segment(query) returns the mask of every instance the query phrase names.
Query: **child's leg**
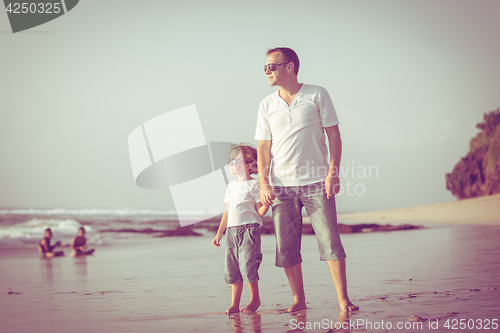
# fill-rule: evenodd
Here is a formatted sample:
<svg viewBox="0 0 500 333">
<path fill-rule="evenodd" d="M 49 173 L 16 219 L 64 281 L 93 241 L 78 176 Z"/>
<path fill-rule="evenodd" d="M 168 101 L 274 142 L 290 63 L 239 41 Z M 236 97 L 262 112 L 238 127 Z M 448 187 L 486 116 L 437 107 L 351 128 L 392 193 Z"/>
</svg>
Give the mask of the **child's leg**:
<svg viewBox="0 0 500 333">
<path fill-rule="evenodd" d="M 240 300 L 243 288 L 243 280 L 240 272 L 238 258 L 238 232 L 237 228 L 233 227 L 229 227 L 226 231 L 227 246 L 226 247 L 225 274 L 225 282 L 232 285 L 232 297 L 231 306 L 224 313 L 228 314 L 241 311 L 239 309 Z"/>
<path fill-rule="evenodd" d="M 243 282 L 238 282 L 240 283 L 236 283 L 232 284 L 232 298 L 231 307 L 224 313 L 228 314 L 236 312 L 240 312 L 239 307 L 242 292 L 243 288 Z"/>
<path fill-rule="evenodd" d="M 240 257 L 240 271 L 241 271 L 245 281 L 248 282 L 251 297 L 250 302 L 240 311 L 247 313 L 255 312 L 260 306 L 260 300 L 258 284 L 259 277 L 258 273 L 258 269 L 262 260 L 261 245 L 261 238 L 260 227 L 257 223 L 252 226 L 247 228 L 244 243 L 241 248 Z"/>
<path fill-rule="evenodd" d="M 248 286 L 250 291 L 251 299 L 249 303 L 244 307 L 243 307 L 241 311 L 245 313 L 249 313 L 254 312 L 258 309 L 261 303 L 260 302 L 259 290 L 258 285 L 258 281 L 251 283 L 248 284 Z"/>
</svg>

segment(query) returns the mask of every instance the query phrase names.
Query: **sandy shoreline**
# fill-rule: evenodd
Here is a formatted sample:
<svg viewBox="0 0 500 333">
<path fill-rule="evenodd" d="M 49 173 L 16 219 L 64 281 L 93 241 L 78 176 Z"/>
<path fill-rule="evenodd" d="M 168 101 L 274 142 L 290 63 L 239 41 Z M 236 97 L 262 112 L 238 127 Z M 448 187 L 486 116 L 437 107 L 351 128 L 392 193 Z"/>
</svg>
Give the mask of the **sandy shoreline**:
<svg viewBox="0 0 500 333">
<path fill-rule="evenodd" d="M 302 245 L 304 282 L 309 310 L 295 314 L 288 314 L 281 311 L 291 304 L 291 293 L 283 270 L 274 266 L 274 235 L 263 235 L 262 240 L 264 260 L 259 273 L 262 305 L 255 315 L 236 314 L 229 316 L 219 314 L 229 306 L 231 288 L 223 282 L 224 249 L 211 246 L 212 236 L 152 239 L 148 241 L 98 248 L 93 256 L 81 258 L 64 257 L 47 260 L 25 251 L 0 254 L 0 319 L 2 332 L 42 333 L 47 332 L 253 332 L 267 331 L 278 332 L 298 331 L 299 322 L 306 327 L 303 332 L 328 331 L 317 326 L 321 323 L 369 322 L 411 325 L 409 318 L 416 315 L 426 319 L 438 320 L 441 329 L 448 319 L 494 319 L 500 312 L 500 285 L 496 285 L 500 271 L 497 255 L 500 251 L 500 226 L 455 226 L 391 232 L 346 234 L 342 238 L 348 257 L 348 279 L 350 296 L 362 309 L 348 316 L 339 313 L 334 289 L 326 264 L 319 261 L 316 240 L 312 235 L 304 235 Z M 367 329 L 366 324 L 343 332 L 386 332 L 386 329 Z M 428 321 L 422 321 L 422 329 L 405 331 L 444 332 L 449 330 L 427 330 Z M 248 291 L 245 287 L 241 303 L 248 301 Z M 317 328 L 306 328 L 315 323 Z M 20 294 L 8 294 L 9 290 Z"/>
<path fill-rule="evenodd" d="M 347 214 L 340 214 L 338 217 L 339 222 L 365 222 L 388 223 L 392 222 L 409 223 L 445 223 L 468 224 L 500 224 L 500 194 L 494 195 L 462 200 L 453 202 L 388 210 Z"/>
</svg>

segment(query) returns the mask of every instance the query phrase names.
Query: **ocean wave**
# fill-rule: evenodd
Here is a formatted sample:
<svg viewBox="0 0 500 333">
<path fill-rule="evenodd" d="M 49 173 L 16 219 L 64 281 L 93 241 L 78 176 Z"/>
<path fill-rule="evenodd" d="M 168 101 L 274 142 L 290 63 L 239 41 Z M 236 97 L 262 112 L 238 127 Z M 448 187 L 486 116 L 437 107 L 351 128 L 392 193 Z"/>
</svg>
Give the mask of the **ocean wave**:
<svg viewBox="0 0 500 333">
<path fill-rule="evenodd" d="M 82 225 L 78 221 L 71 219 L 48 219 L 34 218 L 23 222 L 11 225 L 0 225 L 0 247 L 23 246 L 36 244 L 41 239 L 44 237 L 46 228 L 50 228 L 53 233 L 53 238 L 69 244 L 72 238 L 78 234 L 78 230 Z M 92 234 L 94 229 L 90 226 L 86 226 L 85 229 L 88 234 Z"/>
<path fill-rule="evenodd" d="M 121 209 L 108 209 L 92 208 L 78 209 L 56 208 L 39 209 L 35 208 L 20 208 L 18 209 L 0 209 L 0 215 L 65 215 L 88 216 L 97 216 L 101 215 L 112 216 L 127 216 L 142 215 L 165 216 L 169 216 L 176 215 L 176 212 L 172 210 L 162 210 L 140 209 L 123 208 Z"/>
</svg>

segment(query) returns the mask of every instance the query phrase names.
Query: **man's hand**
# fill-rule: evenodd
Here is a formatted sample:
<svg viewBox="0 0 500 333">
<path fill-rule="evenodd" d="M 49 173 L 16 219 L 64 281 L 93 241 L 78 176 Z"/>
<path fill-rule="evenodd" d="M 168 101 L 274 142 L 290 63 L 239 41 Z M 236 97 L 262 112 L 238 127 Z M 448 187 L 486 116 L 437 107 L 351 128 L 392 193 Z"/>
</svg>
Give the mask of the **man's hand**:
<svg viewBox="0 0 500 333">
<path fill-rule="evenodd" d="M 327 175 L 327 177 L 325 181 L 325 191 L 327 195 L 327 199 L 329 199 L 333 196 L 334 196 L 339 193 L 340 187 L 340 180 L 338 176 L 337 176 L 333 174 L 335 173 L 331 172 Z"/>
<path fill-rule="evenodd" d="M 261 186 L 260 196 L 261 200 L 261 203 L 265 206 L 271 206 L 275 197 L 273 190 L 271 185 L 267 184 L 265 184 Z"/>
<path fill-rule="evenodd" d="M 223 236 L 218 233 L 217 233 L 212 242 L 212 244 L 216 247 L 220 247 L 220 241 L 222 237 Z"/>
</svg>

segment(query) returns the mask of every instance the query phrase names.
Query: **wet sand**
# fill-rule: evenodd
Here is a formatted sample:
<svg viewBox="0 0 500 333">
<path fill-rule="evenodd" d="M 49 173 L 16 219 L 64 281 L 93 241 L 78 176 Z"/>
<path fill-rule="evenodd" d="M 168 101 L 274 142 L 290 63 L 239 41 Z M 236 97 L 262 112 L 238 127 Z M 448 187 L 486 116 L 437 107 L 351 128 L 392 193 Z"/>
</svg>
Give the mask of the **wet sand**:
<svg viewBox="0 0 500 333">
<path fill-rule="evenodd" d="M 402 223 L 442 223 L 465 224 L 500 224 L 500 194 L 468 199 L 445 203 L 380 211 L 346 214 L 342 214 L 338 216 L 339 222 L 364 222 L 389 223 L 393 222 Z"/>
<path fill-rule="evenodd" d="M 89 257 L 40 259 L 34 251 L 0 251 L 0 318 L 1 332 L 286 332 L 305 327 L 304 332 L 331 331 L 353 332 L 360 331 L 385 332 L 390 322 L 394 332 L 398 323 L 408 332 L 448 332 L 443 326 L 449 318 L 449 325 L 461 319 L 485 321 L 499 318 L 500 308 L 500 264 L 498 257 L 500 250 L 500 226 L 449 226 L 406 231 L 342 235 L 347 254 L 349 292 L 351 298 L 361 309 L 347 316 L 339 312 L 334 289 L 326 264 L 319 261 L 315 236 L 303 236 L 304 281 L 309 309 L 296 314 L 282 312 L 291 304 L 292 298 L 284 271 L 274 266 L 274 235 L 264 235 L 262 240 L 264 260 L 260 270 L 260 288 L 262 305 L 255 315 L 235 314 L 229 316 L 218 313 L 229 307 L 231 288 L 223 282 L 224 249 L 211 246 L 211 236 L 146 240 L 125 246 L 99 247 L 94 255 Z M 429 321 L 415 324 L 407 319 L 416 315 L 439 325 L 440 330 L 428 329 Z M 242 306 L 249 300 L 249 294 L 245 287 L 242 299 Z M 351 329 L 336 330 L 343 324 Z"/>
</svg>

